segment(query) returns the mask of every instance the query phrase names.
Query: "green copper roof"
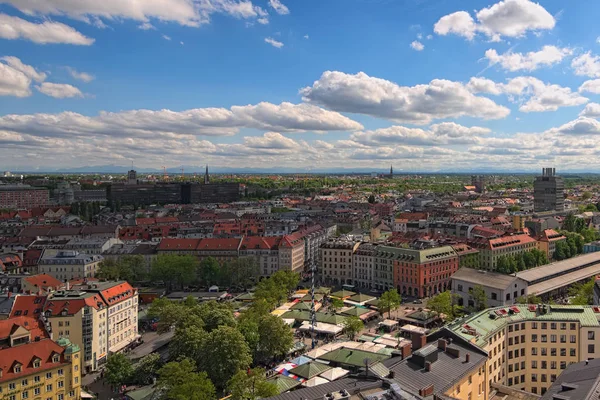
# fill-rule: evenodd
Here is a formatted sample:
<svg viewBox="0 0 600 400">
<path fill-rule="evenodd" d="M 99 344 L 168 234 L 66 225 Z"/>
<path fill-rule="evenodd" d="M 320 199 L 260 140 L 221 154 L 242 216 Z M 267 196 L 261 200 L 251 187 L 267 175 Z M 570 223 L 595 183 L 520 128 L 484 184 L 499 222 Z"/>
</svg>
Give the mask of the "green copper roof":
<svg viewBox="0 0 600 400">
<path fill-rule="evenodd" d="M 600 326 L 598 319 L 600 316 L 600 308 L 593 306 L 557 305 L 547 305 L 547 313 L 544 314 L 537 311 L 530 311 L 529 305 L 515 305 L 510 307 L 500 307 L 492 308 L 461 318 L 446 326 L 446 327 L 467 340 L 481 347 L 485 346 L 489 337 L 505 327 L 509 323 L 522 321 L 559 322 L 579 322 L 581 326 Z M 499 310 L 505 310 L 506 314 L 502 316 L 497 315 Z M 516 309 L 520 312 L 509 312 L 510 308 Z"/>
</svg>

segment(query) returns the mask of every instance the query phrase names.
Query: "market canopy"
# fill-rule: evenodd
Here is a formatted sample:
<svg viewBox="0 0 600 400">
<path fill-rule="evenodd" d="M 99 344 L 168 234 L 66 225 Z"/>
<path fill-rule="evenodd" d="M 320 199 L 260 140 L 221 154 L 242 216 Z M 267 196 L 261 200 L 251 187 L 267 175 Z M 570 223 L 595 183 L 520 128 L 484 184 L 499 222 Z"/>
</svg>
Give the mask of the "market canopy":
<svg viewBox="0 0 600 400">
<path fill-rule="evenodd" d="M 391 328 L 399 324 L 399 322 L 394 320 L 385 319 L 385 320 L 379 323 L 379 325 L 384 326 L 390 328 Z"/>
<path fill-rule="evenodd" d="M 349 372 L 349 371 L 345 369 L 338 367 L 334 368 L 332 368 L 326 371 L 319 375 L 319 376 L 331 381 L 338 379 L 350 373 Z"/>
<path fill-rule="evenodd" d="M 360 293 L 350 297 L 348 300 L 358 303 L 365 303 L 367 302 L 375 299 L 375 297 Z"/>
<path fill-rule="evenodd" d="M 309 379 L 321 374 L 326 371 L 330 370 L 333 367 L 314 361 L 298 366 L 289 371 L 290 373 L 304 378 Z"/>
<path fill-rule="evenodd" d="M 290 308 L 293 310 L 310 311 L 311 309 L 311 304 L 303 302 L 299 302 L 294 305 Z"/>
<path fill-rule="evenodd" d="M 314 327 L 315 332 L 323 334 L 332 335 L 337 335 L 343 331 L 343 327 L 336 325 L 319 322 L 317 322 L 315 328 Z M 312 327 L 309 321 L 305 321 L 298 329 L 301 331 L 312 331 Z"/>
<path fill-rule="evenodd" d="M 306 387 L 311 387 L 330 382 L 326 379 L 318 376 L 316 376 L 304 382 L 302 385 Z"/>
<path fill-rule="evenodd" d="M 275 384 L 279 393 L 284 393 L 300 385 L 301 382 L 292 378 L 282 375 L 277 376 L 266 381 Z"/>
<path fill-rule="evenodd" d="M 347 290 L 341 290 L 331 294 L 331 297 L 334 297 L 342 299 L 350 298 L 350 297 L 355 295 L 357 293 Z"/>
<path fill-rule="evenodd" d="M 352 316 L 359 317 L 362 315 L 370 312 L 370 310 L 364 308 L 354 307 L 353 307 L 341 312 L 342 315 Z"/>
</svg>

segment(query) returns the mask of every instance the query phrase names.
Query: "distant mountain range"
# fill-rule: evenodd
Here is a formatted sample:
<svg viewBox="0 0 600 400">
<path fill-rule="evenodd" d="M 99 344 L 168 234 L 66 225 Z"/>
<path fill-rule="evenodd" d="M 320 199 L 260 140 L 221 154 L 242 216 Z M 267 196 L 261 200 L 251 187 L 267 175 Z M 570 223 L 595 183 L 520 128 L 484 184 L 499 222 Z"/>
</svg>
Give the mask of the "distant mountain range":
<svg viewBox="0 0 600 400">
<path fill-rule="evenodd" d="M 296 173 L 301 174 L 368 174 L 372 173 L 385 174 L 389 174 L 389 169 L 374 168 L 370 169 L 366 168 L 335 168 L 303 169 L 284 167 L 251 168 L 235 167 L 213 167 L 209 166 L 209 173 L 214 174 L 292 174 Z M 46 169 L 15 171 L 10 171 L 14 174 L 25 173 L 43 174 L 45 173 L 58 174 L 126 174 L 132 167 L 128 166 L 110 165 L 101 165 L 97 166 L 90 166 L 74 167 L 55 169 Z M 422 171 L 409 171 L 397 169 L 394 170 L 395 174 L 401 175 L 406 174 L 532 174 L 541 173 L 541 170 L 520 171 L 512 170 L 494 170 L 475 168 L 476 169 L 454 170 Z M 203 174 L 205 170 L 205 166 L 183 166 L 184 174 Z M 133 168 L 139 173 L 146 174 L 162 174 L 164 170 L 158 169 L 134 166 Z M 562 173 L 563 175 L 572 174 L 597 174 L 599 171 L 589 171 L 569 170 Z M 181 167 L 173 167 L 166 170 L 169 175 L 177 175 L 181 174 Z M 559 176 L 562 171 L 558 171 Z"/>
</svg>

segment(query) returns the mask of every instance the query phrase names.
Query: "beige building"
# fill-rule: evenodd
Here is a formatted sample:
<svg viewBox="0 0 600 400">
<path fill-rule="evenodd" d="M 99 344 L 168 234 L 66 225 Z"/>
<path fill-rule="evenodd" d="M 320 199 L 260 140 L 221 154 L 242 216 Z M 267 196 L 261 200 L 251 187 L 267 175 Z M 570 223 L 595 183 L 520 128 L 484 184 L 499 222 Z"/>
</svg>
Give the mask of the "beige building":
<svg viewBox="0 0 600 400">
<path fill-rule="evenodd" d="M 354 253 L 359 246 L 360 242 L 337 240 L 331 240 L 321 245 L 321 256 L 320 273 L 326 284 L 338 285 L 349 284 L 353 284 L 353 257 Z"/>
<path fill-rule="evenodd" d="M 598 320 L 600 309 L 589 306 L 555 306 L 517 305 L 515 306 L 491 308 L 455 322 L 447 327 L 461 337 L 480 347 L 489 353 L 487 364 L 488 380 L 487 385 L 489 389 L 493 383 L 498 383 L 540 395 L 545 393 L 547 389 L 567 366 L 573 363 L 597 357 L 600 351 L 600 324 Z"/>
<path fill-rule="evenodd" d="M 498 238 L 491 239 L 483 238 L 475 239 L 469 242 L 471 246 L 479 250 L 479 256 L 480 266 L 485 269 L 493 271 L 496 269 L 497 261 L 500 256 L 512 256 L 533 250 L 538 248 L 537 241 L 533 238 L 526 234 L 516 234 L 518 235 L 505 236 Z"/>
<path fill-rule="evenodd" d="M 47 274 L 61 281 L 84 278 L 94 277 L 98 270 L 99 266 L 103 259 L 102 255 L 93 255 L 83 254 L 76 251 L 71 251 L 51 249 L 45 249 L 39 261 L 39 273 Z"/>
<path fill-rule="evenodd" d="M 0 395 L 2 399 L 9 400 L 33 399 L 80 400 L 81 394 L 80 348 L 65 338 L 55 341 L 46 338 L 36 341 L 31 336 L 31 332 L 23 326 L 15 325 L 12 320 L 5 320 L 0 323 L 0 332 L 6 332 L 6 327 L 10 332 L 5 345 L 0 348 Z"/>
<path fill-rule="evenodd" d="M 300 273 L 304 270 L 305 256 L 305 242 L 301 233 L 298 232 L 283 236 L 279 244 L 279 268 L 285 270 L 289 270 Z"/>
</svg>

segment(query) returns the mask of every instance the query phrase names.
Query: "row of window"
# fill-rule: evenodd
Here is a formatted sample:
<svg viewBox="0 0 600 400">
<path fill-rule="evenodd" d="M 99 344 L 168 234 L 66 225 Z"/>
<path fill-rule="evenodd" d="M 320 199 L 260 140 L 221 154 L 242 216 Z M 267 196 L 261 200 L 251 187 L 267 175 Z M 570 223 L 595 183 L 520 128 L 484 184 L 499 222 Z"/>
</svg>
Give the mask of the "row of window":
<svg viewBox="0 0 600 400">
<path fill-rule="evenodd" d="M 29 391 L 25 391 L 21 393 L 21 399 L 29 399 Z M 61 393 L 56 396 L 56 400 L 63 400 L 65 399 L 65 395 Z M 10 395 L 7 400 L 17 400 L 17 395 Z M 40 388 L 36 388 L 33 395 L 36 396 L 40 395 Z M 70 391 L 68 395 L 72 398 L 76 396 L 74 391 Z M 46 400 L 55 400 L 51 397 L 47 397 Z"/>
</svg>

